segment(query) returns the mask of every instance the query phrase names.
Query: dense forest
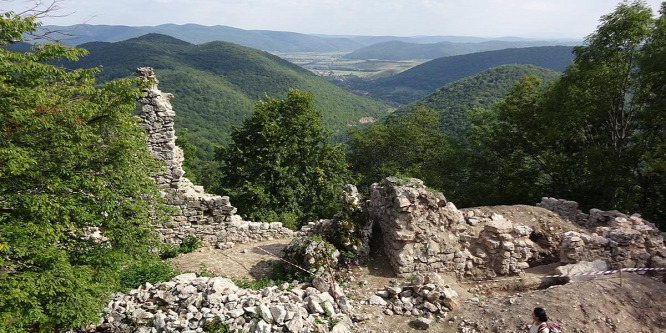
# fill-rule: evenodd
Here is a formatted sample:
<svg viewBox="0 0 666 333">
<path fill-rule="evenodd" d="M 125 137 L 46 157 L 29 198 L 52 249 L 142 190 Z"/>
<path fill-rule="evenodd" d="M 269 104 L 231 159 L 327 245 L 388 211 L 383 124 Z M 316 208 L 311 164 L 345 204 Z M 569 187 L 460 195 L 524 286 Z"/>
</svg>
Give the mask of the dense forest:
<svg viewBox="0 0 666 333">
<path fill-rule="evenodd" d="M 439 58 L 425 63 L 393 76 L 370 81 L 359 79 L 353 80 L 347 83 L 351 89 L 368 92 L 370 96 L 400 104 L 407 104 L 423 97 L 446 84 L 480 72 L 489 68 L 507 64 L 529 64 L 561 72 L 570 64 L 573 58 L 572 47 L 564 46 L 545 46 L 481 52 L 463 55 Z"/>
<path fill-rule="evenodd" d="M 502 99 L 515 83 L 528 74 L 537 75 L 545 82 L 549 82 L 561 75 L 555 71 L 531 65 L 517 65 L 504 65 L 488 69 L 476 74 L 445 85 L 424 98 L 396 110 L 394 114 L 401 115 L 411 113 L 418 107 L 423 107 L 434 110 L 438 113 L 441 124 L 441 130 L 444 134 L 458 138 L 469 125 L 467 111 L 477 107 L 490 108 L 498 101 Z"/>
</svg>

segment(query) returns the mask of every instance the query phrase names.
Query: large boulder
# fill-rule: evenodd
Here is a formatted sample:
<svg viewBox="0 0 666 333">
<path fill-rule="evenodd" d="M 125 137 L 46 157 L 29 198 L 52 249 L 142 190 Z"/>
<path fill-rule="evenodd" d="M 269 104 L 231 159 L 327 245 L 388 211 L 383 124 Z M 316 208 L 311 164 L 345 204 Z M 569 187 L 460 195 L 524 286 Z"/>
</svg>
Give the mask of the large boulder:
<svg viewBox="0 0 666 333">
<path fill-rule="evenodd" d="M 589 280 L 595 277 L 588 275 L 586 276 L 569 276 L 573 274 L 578 274 L 588 272 L 593 272 L 604 271 L 608 270 L 607 263 L 603 260 L 596 260 L 591 262 L 589 261 L 582 261 L 575 264 L 570 264 L 557 267 L 554 271 L 556 275 L 567 275 L 563 278 L 568 282 L 579 282 Z"/>
</svg>

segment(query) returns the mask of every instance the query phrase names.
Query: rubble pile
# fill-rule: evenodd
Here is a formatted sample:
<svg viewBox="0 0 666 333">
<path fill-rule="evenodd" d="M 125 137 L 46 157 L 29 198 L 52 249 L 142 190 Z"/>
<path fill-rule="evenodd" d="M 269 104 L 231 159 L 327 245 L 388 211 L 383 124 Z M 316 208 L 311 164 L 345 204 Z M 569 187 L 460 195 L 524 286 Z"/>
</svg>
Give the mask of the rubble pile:
<svg viewBox="0 0 666 333">
<path fill-rule="evenodd" d="M 345 298 L 337 292 L 337 300 L 326 290 L 317 289 L 307 284 L 290 285 L 286 283 L 280 286 L 268 287 L 261 290 L 240 289 L 231 280 L 219 277 L 210 278 L 197 276 L 192 273 L 179 275 L 170 281 L 153 285 L 149 283 L 126 294 L 117 294 L 108 302 L 102 324 L 87 328 L 88 332 L 195 332 L 210 331 L 215 327 L 225 327 L 228 332 L 322 332 L 351 332 L 353 324 L 347 315 L 350 311 Z"/>
<path fill-rule="evenodd" d="M 459 307 L 458 293 L 448 285 L 442 283 L 442 279 L 437 273 L 430 273 L 425 275 L 418 274 L 411 280 L 400 285 L 386 286 L 384 290 L 378 291 L 364 302 L 371 305 L 379 305 L 384 307 L 384 314 L 389 315 L 396 315 L 415 316 L 431 320 L 440 320 L 446 317 L 447 313 Z"/>
</svg>

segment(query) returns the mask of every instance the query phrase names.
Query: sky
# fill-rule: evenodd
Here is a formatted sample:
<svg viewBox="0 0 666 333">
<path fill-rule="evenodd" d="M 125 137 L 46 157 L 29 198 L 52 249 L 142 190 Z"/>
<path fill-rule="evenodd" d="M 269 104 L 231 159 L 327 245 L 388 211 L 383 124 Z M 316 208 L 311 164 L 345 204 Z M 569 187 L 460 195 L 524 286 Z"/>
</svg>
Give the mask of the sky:
<svg viewBox="0 0 666 333">
<path fill-rule="evenodd" d="M 315 34 L 354 35 L 389 35 L 396 36 L 441 35 L 491 37 L 562 38 L 583 38 L 595 30 L 602 15 L 612 12 L 620 0 L 137 0 L 62 0 L 59 4 L 61 17 L 43 18 L 42 23 L 55 25 L 98 24 L 140 26 L 151 26 L 168 23 L 182 24 L 191 23 L 206 25 L 225 25 L 243 29 L 257 29 L 287 31 Z M 0 11 L 21 11 L 35 2 L 26 0 L 0 0 Z M 645 1 L 656 14 L 662 0 Z"/>
</svg>

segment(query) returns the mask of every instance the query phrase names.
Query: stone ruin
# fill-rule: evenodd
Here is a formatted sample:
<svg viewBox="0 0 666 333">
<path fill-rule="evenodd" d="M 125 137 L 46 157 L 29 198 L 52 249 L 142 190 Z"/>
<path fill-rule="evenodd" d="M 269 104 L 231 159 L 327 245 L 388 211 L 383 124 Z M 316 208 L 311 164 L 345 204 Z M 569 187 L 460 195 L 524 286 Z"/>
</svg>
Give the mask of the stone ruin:
<svg viewBox="0 0 666 333">
<path fill-rule="evenodd" d="M 666 252 L 663 235 L 655 225 L 643 219 L 637 214 L 629 216 L 617 211 L 602 211 L 598 209 L 591 209 L 588 215 L 579 210 L 576 202 L 551 198 L 543 198 L 538 206 L 554 211 L 564 218 L 588 229 L 590 233 L 571 231 L 564 233 L 560 248 L 560 254 L 559 258 L 562 263 L 569 264 L 585 261 L 603 260 L 612 268 L 628 268 L 643 267 L 666 268 Z"/>
<path fill-rule="evenodd" d="M 183 152 L 175 143 L 174 117 L 175 113 L 171 105 L 172 94 L 163 92 L 158 89 L 158 81 L 151 67 L 141 67 L 136 70 L 136 76 L 151 84 L 150 88 L 144 90 L 145 95 L 138 100 L 141 106 L 140 118 L 148 136 L 148 147 L 152 156 L 164 162 L 165 166 L 164 170 L 154 175 L 158 188 L 163 196 L 168 207 L 172 210 L 169 222 L 156 228 L 161 240 L 167 243 L 179 244 L 189 236 L 199 237 L 204 245 L 213 245 L 223 248 L 231 247 L 236 241 L 241 243 L 289 237 L 293 235 L 292 231 L 283 227 L 281 222 L 268 223 L 243 221 L 240 216 L 236 215 L 237 209 L 230 204 L 229 197 L 209 194 L 205 192 L 202 186 L 196 186 L 186 177 L 182 165 L 184 159 Z"/>
<path fill-rule="evenodd" d="M 367 210 L 369 222 L 365 227 L 347 218 L 335 218 L 305 225 L 299 235 L 330 234 L 329 240 L 342 250 L 352 250 L 367 254 L 373 226 L 381 233 L 386 254 L 397 276 L 406 276 L 419 272 L 454 272 L 461 278 L 486 279 L 501 275 L 520 274 L 545 251 L 532 241 L 533 231 L 528 225 L 515 225 L 501 215 L 475 216 L 474 210 L 460 211 L 440 193 L 432 193 L 417 179 L 403 180 L 391 176 L 381 183 L 373 185 Z M 169 223 L 157 227 L 156 230 L 164 242 L 177 244 L 189 236 L 195 236 L 201 239 L 204 245 L 215 245 L 221 248 L 231 247 L 236 242 L 248 242 L 296 236 L 279 222 L 268 223 L 243 221 L 226 196 L 211 195 L 185 177 L 182 167 L 183 151 L 175 145 L 174 113 L 170 101 L 173 95 L 160 91 L 152 67 L 137 68 L 136 75 L 151 84 L 140 99 L 142 124 L 148 135 L 148 146 L 152 156 L 164 162 L 166 169 L 154 175 L 158 187 L 172 211 Z M 577 202 L 544 198 L 537 206 L 553 211 L 565 219 L 592 232 L 570 231 L 553 238 L 547 252 L 557 254 L 559 260 L 564 264 L 603 259 L 611 266 L 636 267 L 666 267 L 666 251 L 663 246 L 663 236 L 655 226 L 636 215 L 628 216 L 619 212 L 593 209 L 587 214 L 579 211 Z M 350 207 L 361 207 L 356 189 L 352 186 L 347 188 L 342 197 L 346 217 L 353 216 Z"/>
<path fill-rule="evenodd" d="M 483 279 L 492 278 L 498 275 L 517 274 L 529 266 L 528 262 L 535 252 L 535 244 L 529 239 L 532 229 L 523 225 L 515 226 L 501 215 L 494 215 L 482 228 L 469 224 L 462 213 L 440 193 L 433 193 L 424 186 L 422 181 L 415 179 L 403 180 L 391 176 L 381 183 L 372 185 L 369 211 L 371 223 L 378 224 L 384 244 L 384 250 L 397 276 L 406 277 L 414 273 L 437 272 L 453 272 L 462 278 Z"/>
<path fill-rule="evenodd" d="M 430 192 L 419 179 L 402 179 L 390 177 L 381 182 L 372 185 L 369 206 L 370 223 L 374 225 L 373 232 L 380 232 L 383 239 L 384 250 L 396 274 L 401 277 L 430 272 L 453 272 L 460 278 L 479 280 L 500 276 L 521 274 L 532 265 L 537 264 L 544 250 L 541 244 L 535 243 L 534 230 L 529 226 L 515 224 L 501 215 L 475 216 L 475 210 L 460 211 L 440 193 Z M 603 259 L 610 267 L 666 267 L 666 251 L 661 234 L 655 225 L 642 219 L 639 215 L 627 216 L 616 211 L 606 212 L 594 209 L 588 215 L 573 209 L 575 202 L 546 198 L 537 206 L 554 211 L 572 223 L 571 230 L 552 238 L 558 241 L 547 243 L 552 249 L 546 249 L 552 260 L 567 264 Z"/>
</svg>

